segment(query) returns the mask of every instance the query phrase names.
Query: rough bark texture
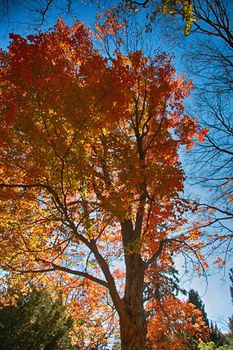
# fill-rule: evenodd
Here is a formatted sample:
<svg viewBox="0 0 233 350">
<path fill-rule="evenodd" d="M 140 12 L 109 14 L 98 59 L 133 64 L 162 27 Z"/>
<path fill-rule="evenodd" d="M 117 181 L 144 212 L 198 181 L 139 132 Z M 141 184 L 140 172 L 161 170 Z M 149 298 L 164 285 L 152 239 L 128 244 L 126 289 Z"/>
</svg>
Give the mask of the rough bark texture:
<svg viewBox="0 0 233 350">
<path fill-rule="evenodd" d="M 132 248 L 132 243 L 137 241 L 139 237 L 136 231 L 132 226 L 132 223 L 128 221 L 123 227 L 123 241 L 125 249 L 126 278 L 125 292 L 123 300 L 124 310 L 124 316 L 120 318 L 121 346 L 121 350 L 145 350 L 146 334 L 146 322 L 143 304 L 143 292 L 144 282 L 145 264 L 143 261 L 139 252 L 128 252 L 127 246 L 130 244 Z"/>
<path fill-rule="evenodd" d="M 125 289 L 124 304 L 126 317 L 122 319 L 120 317 L 121 344 L 121 350 L 145 350 L 146 330 L 146 323 L 143 305 L 143 293 L 144 271 L 143 265 L 139 254 L 133 254 L 126 258 L 130 261 L 128 266 L 126 287 Z"/>
<path fill-rule="evenodd" d="M 121 350 L 145 350 L 145 333 L 144 329 L 141 328 L 143 327 L 134 327 L 133 323 L 133 319 L 132 321 L 132 325 L 129 327 L 125 327 L 125 325 L 121 324 L 120 323 L 121 339 Z"/>
</svg>

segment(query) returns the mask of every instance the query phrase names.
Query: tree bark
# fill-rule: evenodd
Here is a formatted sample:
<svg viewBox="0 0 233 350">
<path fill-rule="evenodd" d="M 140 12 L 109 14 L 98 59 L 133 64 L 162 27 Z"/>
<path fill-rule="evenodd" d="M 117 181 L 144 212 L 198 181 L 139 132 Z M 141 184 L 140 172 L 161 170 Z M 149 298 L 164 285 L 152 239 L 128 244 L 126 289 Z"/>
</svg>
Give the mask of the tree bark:
<svg viewBox="0 0 233 350">
<path fill-rule="evenodd" d="M 135 327 L 134 328 L 135 324 L 133 326 L 133 319 L 132 321 L 132 325 L 129 327 L 125 327 L 125 325 L 120 323 L 121 344 L 121 350 L 145 350 L 146 341 L 145 340 L 145 333 L 144 328 L 140 327 Z"/>
<path fill-rule="evenodd" d="M 125 317 L 120 318 L 121 346 L 121 350 L 145 350 L 146 334 L 146 322 L 143 304 L 143 297 L 144 275 L 145 268 L 142 260 L 140 254 L 135 253 L 125 257 L 126 261 L 126 282 L 124 300 L 123 298 L 125 313 Z"/>
<path fill-rule="evenodd" d="M 125 287 L 123 302 L 124 314 L 119 314 L 120 322 L 121 344 L 121 350 L 145 350 L 146 340 L 146 321 L 143 302 L 144 277 L 146 266 L 145 262 L 142 259 L 140 252 L 140 248 L 138 244 L 140 237 L 140 223 L 133 229 L 132 220 L 127 220 L 122 225 L 122 236 L 124 248 L 126 272 Z"/>
</svg>

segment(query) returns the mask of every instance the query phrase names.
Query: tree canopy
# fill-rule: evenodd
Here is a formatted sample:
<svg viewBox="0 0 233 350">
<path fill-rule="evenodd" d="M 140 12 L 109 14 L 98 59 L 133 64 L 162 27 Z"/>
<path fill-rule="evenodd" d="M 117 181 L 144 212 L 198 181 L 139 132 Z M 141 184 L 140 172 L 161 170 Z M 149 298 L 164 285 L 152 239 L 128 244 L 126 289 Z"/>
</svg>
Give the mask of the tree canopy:
<svg viewBox="0 0 233 350">
<path fill-rule="evenodd" d="M 150 317 L 151 329 L 158 329 L 157 324 L 165 325 L 163 317 L 167 318 L 167 334 L 166 349 L 172 349 L 176 346 L 182 347 L 182 333 L 185 326 L 180 326 L 180 317 L 187 319 L 194 312 L 192 307 L 167 294 L 162 301 L 153 299 L 154 304 L 144 305 L 144 283 L 152 271 L 160 282 L 162 273 L 168 271 L 173 264 L 173 255 L 182 252 L 185 256 L 192 254 L 203 267 L 204 259 L 200 252 L 202 244 L 199 240 L 199 231 L 194 228 L 181 230 L 187 222 L 186 212 L 196 210 L 182 195 L 185 179 L 179 158 L 179 146 L 185 146 L 187 150 L 192 149 L 194 137 L 203 142 L 208 129 L 198 130 L 197 121 L 184 113 L 183 101 L 192 88 L 192 83 L 177 75 L 169 57 L 163 53 L 148 58 L 142 51 L 131 52 L 127 55 L 118 48 L 111 59 L 102 56 L 92 43 L 92 34 L 78 21 L 71 29 L 60 20 L 53 30 L 24 38 L 15 34 L 11 36 L 12 41 L 7 52 L 1 52 L 1 83 L 5 92 L 1 95 L 1 177 L 0 188 L 2 221 L 0 225 L 2 254 L 0 261 L 1 268 L 11 273 L 13 283 L 20 283 L 23 275 L 26 280 L 42 274 L 41 284 L 51 283 L 54 277 L 74 290 L 79 286 L 83 291 L 80 296 L 89 304 L 98 306 L 104 298 L 111 297 L 109 310 L 115 309 L 119 317 L 122 350 L 141 350 L 145 348 L 147 325 L 145 307 L 154 307 L 157 311 L 155 318 Z M 108 26 L 97 28 L 99 39 L 107 33 L 114 34 L 122 27 L 108 22 Z M 187 332 L 200 331 L 202 322 L 193 327 L 186 323 Z M 175 327 L 169 327 L 171 317 Z M 82 312 L 89 311 L 85 305 Z"/>
</svg>

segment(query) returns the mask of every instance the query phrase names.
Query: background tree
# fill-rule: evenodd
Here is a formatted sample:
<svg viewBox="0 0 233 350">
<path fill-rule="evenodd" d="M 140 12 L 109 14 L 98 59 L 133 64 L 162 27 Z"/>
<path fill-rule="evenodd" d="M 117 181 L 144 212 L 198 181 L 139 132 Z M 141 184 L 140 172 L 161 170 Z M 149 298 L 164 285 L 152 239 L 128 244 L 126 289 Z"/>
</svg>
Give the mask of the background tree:
<svg viewBox="0 0 233 350">
<path fill-rule="evenodd" d="M 214 326 L 212 322 L 210 324 L 210 328 L 211 332 L 210 337 L 211 341 L 207 343 L 202 342 L 198 344 L 198 349 L 203 350 L 230 350 L 232 347 L 232 340 L 231 321 L 231 317 L 230 320 L 229 327 L 230 331 L 229 335 L 222 334 L 220 330 L 218 328 L 216 324 Z M 232 272 L 230 272 L 230 279 L 232 282 Z M 232 295 L 232 287 L 231 289 L 231 297 Z"/>
<path fill-rule="evenodd" d="M 208 328 L 210 327 L 209 321 L 205 310 L 205 306 L 200 297 L 197 291 L 191 289 L 188 294 L 188 302 L 194 305 L 195 305 L 195 307 L 201 311 L 203 319 L 205 323 Z"/>
<path fill-rule="evenodd" d="M 147 348 L 155 350 L 162 349 L 173 350 L 179 346 L 183 349 L 190 349 L 190 339 L 196 337 L 203 340 L 208 340 L 208 330 L 203 320 L 202 314 L 200 310 L 195 309 L 195 306 L 185 301 L 181 301 L 178 297 L 178 293 L 186 294 L 185 290 L 181 289 L 179 286 L 178 272 L 172 263 L 164 274 L 164 269 L 156 262 L 150 267 L 145 286 L 145 296 L 147 303 L 146 309 L 148 317 L 148 337 Z M 200 333 L 200 327 L 202 330 Z"/>
<path fill-rule="evenodd" d="M 189 340 L 191 339 L 198 338 L 204 341 L 208 340 L 208 330 L 203 320 L 200 310 L 195 309 L 194 305 L 181 300 L 170 295 L 164 297 L 163 302 L 156 301 L 152 299 L 149 307 L 153 308 L 154 313 L 148 320 L 148 349 L 158 350 L 161 349 L 175 350 L 178 346 L 182 349 L 192 349 L 191 345 L 194 343 Z"/>
<path fill-rule="evenodd" d="M 3 350 L 24 350 L 22 349 L 49 350 L 57 349 L 68 350 L 72 350 L 70 333 L 72 329 L 73 323 L 72 319 L 67 315 L 66 310 L 60 299 L 52 300 L 51 296 L 46 292 L 33 290 L 29 295 L 18 295 L 18 300 L 16 306 L 2 306 L 0 310 L 0 349 Z"/>
<path fill-rule="evenodd" d="M 202 342 L 209 340 L 210 340 L 209 320 L 205 311 L 205 307 L 197 291 L 191 289 L 188 294 L 188 298 L 187 302 L 193 305 L 196 310 L 199 310 L 200 314 L 199 317 L 201 317 L 203 324 L 203 326 L 206 330 L 206 339 L 202 338 Z M 188 341 L 188 349 L 190 349 L 197 350 L 200 339 L 199 335 L 197 333 L 192 336 L 187 335 Z M 197 322 L 196 321 L 196 315 L 194 314 L 191 321 L 193 323 Z"/>
<path fill-rule="evenodd" d="M 227 344 L 228 344 L 228 340 L 226 336 L 219 330 L 216 324 L 213 324 L 213 322 L 211 322 L 210 327 L 211 332 L 210 336 L 210 340 L 217 346 L 221 346 Z"/>
<path fill-rule="evenodd" d="M 194 305 L 197 309 L 201 311 L 202 316 L 205 326 L 208 328 L 209 332 L 209 340 L 213 342 L 216 346 L 221 346 L 227 343 L 227 339 L 222 332 L 218 329 L 217 325 L 212 322 L 213 321 L 210 322 L 207 316 L 207 314 L 205 310 L 205 306 L 200 297 L 197 291 L 191 290 L 190 289 L 188 296 L 188 302 Z M 194 337 L 193 342 L 193 348 L 196 349 L 198 348 L 199 339 Z"/>
</svg>

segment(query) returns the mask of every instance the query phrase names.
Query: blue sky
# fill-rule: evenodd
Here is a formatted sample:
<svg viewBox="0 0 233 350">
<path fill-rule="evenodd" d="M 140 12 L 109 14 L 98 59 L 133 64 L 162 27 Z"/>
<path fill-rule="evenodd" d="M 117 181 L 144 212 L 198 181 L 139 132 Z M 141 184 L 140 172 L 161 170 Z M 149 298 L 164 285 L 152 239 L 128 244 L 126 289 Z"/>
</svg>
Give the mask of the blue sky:
<svg viewBox="0 0 233 350">
<path fill-rule="evenodd" d="M 228 318 L 233 314 L 229 288 L 229 272 L 230 264 L 228 261 L 225 272 L 221 270 L 211 269 L 211 276 L 208 277 L 208 284 L 206 284 L 206 280 L 202 278 L 194 278 L 189 282 L 185 282 L 185 287 L 194 289 L 198 291 L 205 305 L 208 317 L 217 323 L 223 330 L 227 330 L 226 325 Z M 35 30 L 32 23 L 35 23 L 35 12 L 31 12 L 31 10 L 27 8 L 27 0 L 23 6 L 21 1 L 9 1 L 8 18 L 6 15 L 6 8 L 1 8 L 2 18 L 0 16 L 0 46 L 5 50 L 9 42 L 8 36 L 9 32 L 15 32 L 24 35 L 28 34 Z M 41 28 L 41 30 L 53 26 L 56 22 L 57 18 L 63 13 L 63 19 L 68 23 L 72 23 L 76 18 L 87 23 L 88 25 L 92 25 L 95 21 L 96 7 L 93 5 L 84 5 L 77 1 L 74 3 L 72 16 L 67 17 L 61 9 L 52 10 L 48 14 L 48 20 Z M 182 69 L 180 62 L 180 50 L 174 50 L 177 57 L 175 63 L 177 70 L 181 73 Z M 167 46 L 163 42 L 159 41 L 157 37 L 150 37 L 154 39 L 154 43 L 153 44 L 155 48 L 159 46 L 163 48 Z M 177 264 L 181 269 L 182 262 L 177 260 Z M 59 6 L 59 0 L 55 3 Z M 2 7 L 4 2 L 0 2 Z"/>
</svg>

